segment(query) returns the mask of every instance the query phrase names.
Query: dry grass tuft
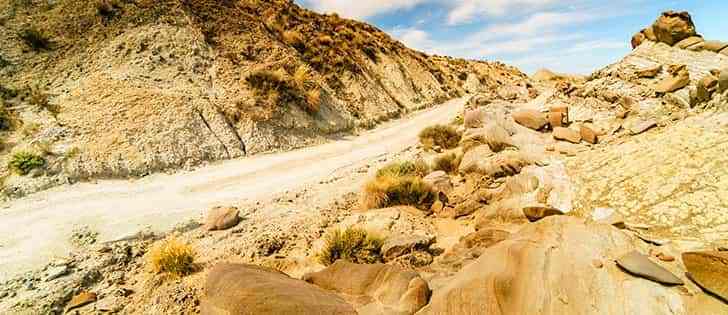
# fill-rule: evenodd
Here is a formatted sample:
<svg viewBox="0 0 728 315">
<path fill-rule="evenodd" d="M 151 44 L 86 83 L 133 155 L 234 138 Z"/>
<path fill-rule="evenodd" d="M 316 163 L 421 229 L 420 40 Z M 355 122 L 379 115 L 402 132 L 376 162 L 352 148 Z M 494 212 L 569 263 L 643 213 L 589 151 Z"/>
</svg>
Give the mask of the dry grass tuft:
<svg viewBox="0 0 728 315">
<path fill-rule="evenodd" d="M 20 39 L 24 41 L 32 50 L 37 51 L 49 50 L 51 43 L 47 36 L 42 31 L 35 29 L 31 28 L 21 31 L 19 35 L 18 35 Z"/>
<path fill-rule="evenodd" d="M 268 105 L 274 107 L 287 103 L 291 103 L 298 104 L 303 109 L 312 115 L 319 111 L 321 102 L 320 97 L 320 89 L 313 78 L 312 70 L 307 65 L 302 65 L 297 67 L 292 77 L 282 67 L 274 71 L 268 70 L 260 70 L 253 73 L 246 78 L 247 83 L 252 87 L 259 100 L 263 100 Z"/>
<path fill-rule="evenodd" d="M 400 161 L 392 162 L 386 165 L 377 171 L 376 175 L 377 177 L 390 176 L 396 177 L 411 176 L 425 176 L 429 173 L 429 168 L 424 160 L 419 159 L 415 162 L 407 161 Z"/>
<path fill-rule="evenodd" d="M 434 199 L 434 193 L 431 187 L 424 182 L 420 177 L 410 175 L 400 176 L 393 174 L 384 174 L 371 180 L 365 184 L 362 195 L 361 202 L 362 206 L 366 209 L 372 209 L 381 208 L 399 205 L 406 205 L 429 208 Z"/>
<path fill-rule="evenodd" d="M 191 274 L 196 270 L 195 261 L 196 254 L 191 246 L 178 240 L 172 236 L 155 244 L 147 254 L 147 262 L 153 272 L 158 273 L 163 273 L 178 277 L 182 277 Z"/>
<path fill-rule="evenodd" d="M 447 173 L 453 173 L 457 171 L 459 167 L 462 157 L 452 151 L 451 153 L 447 153 L 440 155 L 435 158 L 434 163 L 433 169 L 443 171 Z"/>
<path fill-rule="evenodd" d="M 286 30 L 288 31 L 283 32 L 282 37 L 283 41 L 287 44 L 299 50 L 304 49 L 305 47 L 305 40 L 302 34 L 299 32 L 291 30 Z"/>
<path fill-rule="evenodd" d="M 354 228 L 348 228 L 344 231 L 338 230 L 334 230 L 325 236 L 325 246 L 321 252 L 317 255 L 317 259 L 323 264 L 328 266 L 340 259 L 355 263 L 364 264 L 370 264 L 377 263 L 382 261 L 380 250 L 384 243 L 383 239 L 362 229 Z"/>
<path fill-rule="evenodd" d="M 426 148 L 429 147 L 438 146 L 442 148 L 449 149 L 457 147 L 462 136 L 451 126 L 441 125 L 435 125 L 426 128 L 420 132 L 419 137 L 420 141 Z"/>
</svg>

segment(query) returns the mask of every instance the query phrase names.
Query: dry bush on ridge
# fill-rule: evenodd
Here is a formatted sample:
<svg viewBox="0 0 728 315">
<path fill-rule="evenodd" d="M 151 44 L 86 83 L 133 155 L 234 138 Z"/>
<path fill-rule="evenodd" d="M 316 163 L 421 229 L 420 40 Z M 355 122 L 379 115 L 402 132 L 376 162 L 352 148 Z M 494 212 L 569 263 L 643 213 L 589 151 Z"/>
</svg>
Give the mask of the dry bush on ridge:
<svg viewBox="0 0 728 315">
<path fill-rule="evenodd" d="M 459 167 L 462 157 L 455 153 L 451 152 L 437 156 L 434 161 L 433 170 L 443 171 L 447 173 L 453 173 L 457 171 Z"/>
<path fill-rule="evenodd" d="M 461 136 L 453 127 L 444 125 L 435 125 L 426 128 L 421 131 L 419 135 L 420 142 L 427 148 L 437 146 L 447 149 L 451 149 L 457 147 L 460 141 Z"/>
<path fill-rule="evenodd" d="M 373 209 L 401 205 L 406 205 L 429 208 L 435 197 L 432 188 L 419 177 L 410 175 L 399 176 L 388 174 L 377 177 L 366 183 L 363 190 L 361 202 L 362 206 L 366 209 Z"/>
<path fill-rule="evenodd" d="M 46 160 L 42 157 L 36 154 L 30 152 L 23 151 L 13 154 L 13 155 L 8 163 L 8 168 L 13 171 L 20 175 L 26 175 L 36 168 L 40 168 L 46 165 Z"/>
<path fill-rule="evenodd" d="M 50 49 L 51 42 L 43 32 L 36 29 L 30 28 L 20 32 L 19 38 L 23 40 L 32 50 L 37 51 L 47 50 Z"/>
<path fill-rule="evenodd" d="M 318 261 L 327 266 L 332 264 L 340 259 L 359 264 L 370 264 L 382 262 L 382 257 L 380 252 L 385 240 L 362 229 L 354 228 L 348 228 L 344 231 L 338 230 L 334 230 L 328 233 L 325 237 L 325 246 L 317 256 Z"/>
<path fill-rule="evenodd" d="M 398 161 L 389 163 L 377 171 L 376 175 L 377 177 L 390 176 L 398 177 L 409 176 L 418 176 L 422 177 L 427 175 L 429 172 L 429 168 L 423 160 L 419 159 L 414 162 L 408 161 Z"/>
<path fill-rule="evenodd" d="M 147 254 L 147 262 L 152 271 L 156 273 L 165 273 L 176 277 L 180 277 L 188 275 L 192 273 L 196 270 L 195 261 L 196 254 L 191 246 L 178 240 L 174 237 L 170 237 L 155 244 Z"/>
</svg>

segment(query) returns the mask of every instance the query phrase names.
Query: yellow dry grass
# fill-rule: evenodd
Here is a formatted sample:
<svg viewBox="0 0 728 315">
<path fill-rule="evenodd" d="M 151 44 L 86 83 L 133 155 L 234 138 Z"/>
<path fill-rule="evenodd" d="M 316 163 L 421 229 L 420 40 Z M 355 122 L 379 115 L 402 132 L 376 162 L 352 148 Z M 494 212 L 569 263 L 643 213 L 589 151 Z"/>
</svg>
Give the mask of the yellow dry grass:
<svg viewBox="0 0 728 315">
<path fill-rule="evenodd" d="M 193 248 L 188 244 L 182 242 L 173 237 L 170 237 L 159 242 L 153 246 L 147 254 L 147 262 L 152 272 L 169 274 L 176 277 L 180 277 L 188 275 L 195 271 L 195 262 L 196 254 Z"/>
</svg>

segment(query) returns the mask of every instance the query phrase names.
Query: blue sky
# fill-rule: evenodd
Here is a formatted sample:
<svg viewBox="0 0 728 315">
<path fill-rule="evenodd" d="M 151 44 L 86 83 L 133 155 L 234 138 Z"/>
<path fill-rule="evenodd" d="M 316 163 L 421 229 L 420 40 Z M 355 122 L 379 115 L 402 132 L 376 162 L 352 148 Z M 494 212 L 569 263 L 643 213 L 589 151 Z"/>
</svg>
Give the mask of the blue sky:
<svg viewBox="0 0 728 315">
<path fill-rule="evenodd" d="M 728 0 L 700 0 L 677 1 L 631 0 L 408 0 L 296 0 L 297 3 L 318 12 L 326 13 L 335 12 L 344 17 L 362 20 L 375 25 L 411 47 L 429 53 L 484 60 L 498 60 L 517 66 L 529 74 L 543 67 L 559 72 L 587 74 L 603 66 L 617 61 L 630 51 L 629 42 L 632 34 L 653 22 L 661 12 L 669 9 L 690 11 L 698 31 L 709 39 L 728 40 L 728 18 L 723 17 L 728 13 Z"/>
</svg>

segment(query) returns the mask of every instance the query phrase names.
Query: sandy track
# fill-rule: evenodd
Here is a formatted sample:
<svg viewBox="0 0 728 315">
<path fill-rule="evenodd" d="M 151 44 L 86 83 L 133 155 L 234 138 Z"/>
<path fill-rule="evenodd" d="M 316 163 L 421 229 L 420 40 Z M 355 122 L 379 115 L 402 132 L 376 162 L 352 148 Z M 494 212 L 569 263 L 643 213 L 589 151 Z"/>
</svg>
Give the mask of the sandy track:
<svg viewBox="0 0 728 315">
<path fill-rule="evenodd" d="M 197 216 L 214 205 L 226 205 L 264 198 L 322 180 L 334 171 L 351 167 L 357 162 L 370 159 L 389 152 L 397 152 L 414 143 L 420 130 L 429 124 L 448 122 L 461 109 L 465 99 L 456 99 L 399 120 L 389 122 L 371 131 L 322 145 L 287 152 L 226 161 L 203 167 L 193 171 L 173 174 L 157 174 L 136 180 L 109 180 L 60 187 L 11 202 L 0 213 L 0 280 L 43 265 L 55 256 L 63 256 L 72 249 L 68 240 L 74 228 L 85 225 L 98 232 L 100 241 L 113 240 L 147 228 L 157 231 L 165 231 L 187 218 Z"/>
</svg>

